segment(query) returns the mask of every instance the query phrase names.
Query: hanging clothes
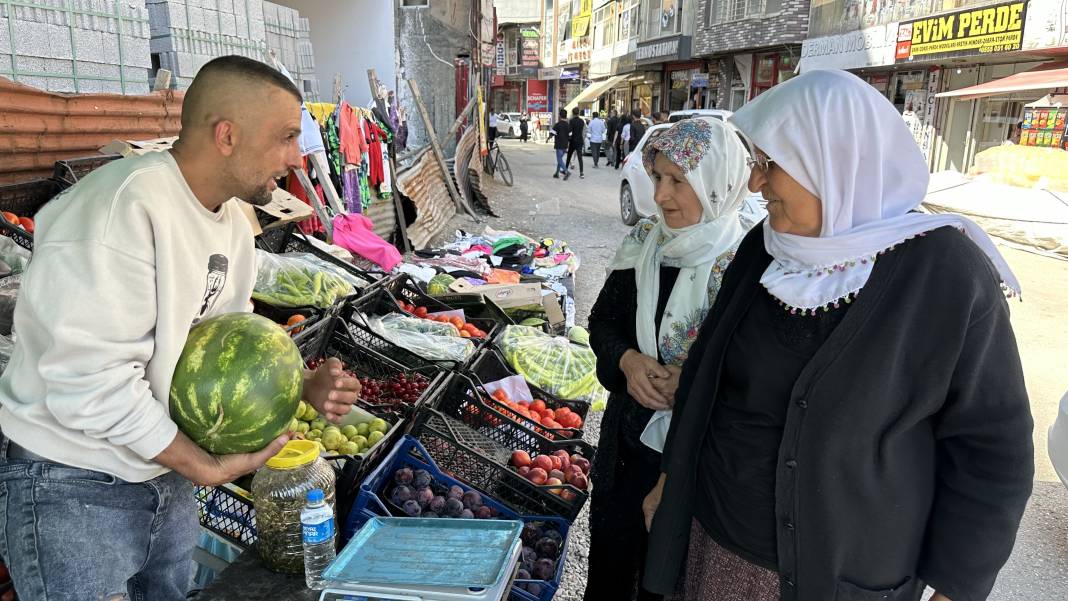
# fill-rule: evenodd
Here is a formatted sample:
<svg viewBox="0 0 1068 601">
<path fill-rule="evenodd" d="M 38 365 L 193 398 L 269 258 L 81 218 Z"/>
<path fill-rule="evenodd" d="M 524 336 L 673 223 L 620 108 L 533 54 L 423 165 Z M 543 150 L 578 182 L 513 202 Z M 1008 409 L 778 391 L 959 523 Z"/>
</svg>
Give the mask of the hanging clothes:
<svg viewBox="0 0 1068 601">
<path fill-rule="evenodd" d="M 292 172 L 287 176 L 285 189 L 294 196 L 310 206 L 312 206 L 309 198 L 304 188 L 297 177 Z M 319 218 L 317 213 L 313 212 L 312 216 L 299 223 L 299 227 L 303 233 L 312 234 L 326 231 Z M 319 197 L 321 203 L 324 197 L 321 187 L 313 183 L 316 193 Z M 308 158 L 304 156 L 302 169 L 310 174 Z"/>
</svg>

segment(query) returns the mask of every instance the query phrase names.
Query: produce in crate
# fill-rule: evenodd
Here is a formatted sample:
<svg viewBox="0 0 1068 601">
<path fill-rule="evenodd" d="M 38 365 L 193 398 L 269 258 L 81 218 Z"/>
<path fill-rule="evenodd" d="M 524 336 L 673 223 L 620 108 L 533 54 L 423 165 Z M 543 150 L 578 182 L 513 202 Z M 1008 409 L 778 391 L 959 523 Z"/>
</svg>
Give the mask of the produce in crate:
<svg viewBox="0 0 1068 601">
<path fill-rule="evenodd" d="M 215 454 L 246 453 L 260 450 L 286 430 L 299 407 L 304 377 L 303 361 L 293 340 L 272 321 L 252 313 L 231 313 L 205 320 L 191 330 L 173 375 L 170 393 L 170 414 L 181 430 L 200 446 Z"/>
<path fill-rule="evenodd" d="M 466 338 L 476 338 L 483 339 L 489 335 L 472 323 L 467 322 L 458 316 L 452 315 L 431 315 L 429 309 L 424 306 L 418 306 L 407 303 L 401 300 L 397 305 L 405 312 L 414 317 L 440 323 L 452 325 L 456 330 L 459 336 Z"/>
<path fill-rule="evenodd" d="M 278 307 L 291 307 L 312 306 L 320 308 L 330 308 L 338 298 L 355 293 L 356 289 L 351 280 L 327 269 L 323 266 L 300 257 L 276 255 L 257 249 L 257 278 L 252 296 L 254 300 Z"/>
<path fill-rule="evenodd" d="M 382 316 L 363 315 L 362 319 L 373 332 L 385 339 L 419 356 L 432 361 L 451 361 L 461 363 L 467 360 L 475 351 L 475 346 L 469 338 L 463 338 L 458 328 L 451 324 L 438 323 L 397 313 L 393 313 Z"/>
<path fill-rule="evenodd" d="M 480 493 L 473 490 L 465 490 L 455 485 L 448 488 L 434 480 L 430 473 L 425 470 L 415 470 L 405 467 L 394 471 L 392 480 L 382 497 L 398 508 L 407 517 L 442 518 L 491 519 L 497 517 L 497 511 L 484 504 Z"/>
<path fill-rule="evenodd" d="M 521 475 L 537 485 L 559 487 L 551 491 L 559 496 L 567 498 L 574 498 L 574 492 L 567 489 L 564 485 L 569 485 L 583 491 L 588 489 L 591 464 L 588 459 L 578 454 L 569 454 L 564 450 L 558 450 L 551 454 L 543 454 L 532 457 L 525 450 L 514 450 L 508 463 Z"/>
<path fill-rule="evenodd" d="M 400 372 L 386 379 L 362 378 L 360 380 L 362 387 L 360 398 L 366 404 L 384 407 L 393 410 L 397 410 L 404 406 L 411 406 L 416 403 L 428 387 L 430 382 L 427 377 L 419 373 L 413 373 L 410 377 Z"/>
<path fill-rule="evenodd" d="M 427 289 L 428 293 L 432 296 L 441 296 L 451 294 L 450 286 L 455 282 L 455 278 L 453 276 L 446 274 L 438 274 L 433 277 L 428 284 Z"/>
<path fill-rule="evenodd" d="M 321 453 L 331 452 L 347 455 L 357 455 L 366 452 L 385 437 L 391 427 L 387 421 L 364 412 L 355 412 L 351 423 L 341 426 L 330 424 L 317 415 L 315 410 L 301 401 L 298 406 L 296 416 L 289 422 L 288 429 L 295 437 L 310 440 L 318 443 Z"/>
<path fill-rule="evenodd" d="M 553 525 L 541 522 L 526 522 L 521 534 L 523 547 L 518 571 L 516 577 L 517 581 L 533 580 L 554 581 L 563 548 L 564 537 L 560 533 Z M 514 585 L 537 596 L 542 594 L 544 585 L 536 582 L 518 582 Z"/>
<path fill-rule="evenodd" d="M 35 223 L 33 219 L 28 217 L 22 217 L 18 216 L 13 213 L 5 211 L 1 214 L 5 220 L 13 226 L 18 227 L 31 234 L 35 232 Z"/>
<path fill-rule="evenodd" d="M 497 389 L 491 396 L 494 400 L 506 406 L 512 411 L 544 427 L 556 430 L 571 429 L 581 429 L 583 425 L 582 417 L 565 405 L 555 409 L 548 407 L 544 400 L 536 399 L 530 402 L 526 401 L 513 402 L 503 389 Z M 501 411 L 507 416 L 514 419 L 515 415 L 507 411 Z"/>
<path fill-rule="evenodd" d="M 500 340 L 500 347 L 511 366 L 529 382 L 561 398 L 594 402 L 607 396 L 607 391 L 598 383 L 596 371 L 596 357 L 590 348 L 573 343 L 566 338 L 551 336 L 535 328 L 524 326 L 507 326 Z"/>
</svg>

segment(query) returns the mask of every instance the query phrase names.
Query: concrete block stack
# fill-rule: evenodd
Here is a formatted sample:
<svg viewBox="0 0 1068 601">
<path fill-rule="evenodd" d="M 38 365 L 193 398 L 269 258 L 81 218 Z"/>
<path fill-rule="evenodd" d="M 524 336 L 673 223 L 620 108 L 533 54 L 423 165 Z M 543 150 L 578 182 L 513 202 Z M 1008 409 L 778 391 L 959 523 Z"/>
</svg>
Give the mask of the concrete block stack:
<svg viewBox="0 0 1068 601">
<path fill-rule="evenodd" d="M 151 30 L 151 52 L 158 57 L 158 67 L 172 71 L 174 75 L 174 85 L 180 89 L 186 89 L 199 69 L 210 60 L 219 56 L 234 54 L 267 61 L 266 33 L 262 0 L 147 0 Z"/>
<path fill-rule="evenodd" d="M 293 77 L 297 86 L 305 95 L 308 100 L 317 100 L 319 95 L 319 85 L 315 70 L 314 55 L 310 38 L 310 26 L 307 18 L 301 18 L 298 10 L 263 1 L 263 15 L 265 26 L 267 47 L 277 60 L 283 64 Z"/>
<path fill-rule="evenodd" d="M 142 94 L 148 92 L 151 63 L 149 48 L 150 31 L 147 11 L 143 0 L 36 0 L 26 5 L 0 2 L 0 76 L 47 91 L 71 93 L 113 93 Z"/>
</svg>

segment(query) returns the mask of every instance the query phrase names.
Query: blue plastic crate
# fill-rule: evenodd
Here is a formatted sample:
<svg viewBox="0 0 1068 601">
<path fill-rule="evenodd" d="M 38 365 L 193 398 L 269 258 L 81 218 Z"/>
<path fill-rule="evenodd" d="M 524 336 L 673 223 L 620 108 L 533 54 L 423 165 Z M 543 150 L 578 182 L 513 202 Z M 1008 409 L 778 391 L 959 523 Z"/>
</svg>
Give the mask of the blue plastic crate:
<svg viewBox="0 0 1068 601">
<path fill-rule="evenodd" d="M 414 470 L 423 469 L 429 472 L 435 481 L 445 486 L 457 485 L 466 490 L 477 490 L 441 471 L 418 440 L 405 435 L 382 461 L 380 465 L 367 476 L 360 488 L 360 492 L 343 527 L 343 540 L 348 540 L 372 517 L 385 517 L 393 515 L 380 495 L 391 480 L 393 472 L 406 466 Z M 564 537 L 555 575 L 552 581 L 532 580 L 516 580 L 515 585 L 537 584 L 542 586 L 542 593 L 536 596 L 514 585 L 509 598 L 525 601 L 550 601 L 559 587 L 567 557 L 570 525 L 564 518 L 549 516 L 521 516 L 479 489 L 484 504 L 497 512 L 500 519 L 519 519 L 525 523 L 534 522 L 553 526 Z"/>
</svg>

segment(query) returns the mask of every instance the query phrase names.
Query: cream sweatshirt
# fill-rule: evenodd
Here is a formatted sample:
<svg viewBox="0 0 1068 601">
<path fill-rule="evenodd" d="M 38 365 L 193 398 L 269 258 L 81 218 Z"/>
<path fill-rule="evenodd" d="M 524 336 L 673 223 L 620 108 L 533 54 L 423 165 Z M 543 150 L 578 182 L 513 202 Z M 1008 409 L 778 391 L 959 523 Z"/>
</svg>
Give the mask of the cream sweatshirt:
<svg viewBox="0 0 1068 601">
<path fill-rule="evenodd" d="M 256 275 L 252 229 L 234 199 L 213 212 L 204 208 L 192 193 L 169 151 L 119 160 L 97 170 L 44 206 L 37 216 L 33 259 L 22 281 L 14 319 L 17 342 L 9 365 L 0 380 L 0 429 L 17 444 L 52 461 L 111 474 L 126 481 L 142 482 L 169 470 L 152 460 L 172 442 L 178 427 L 169 417 L 168 400 L 172 375 L 192 325 L 222 313 L 247 311 Z"/>
</svg>

